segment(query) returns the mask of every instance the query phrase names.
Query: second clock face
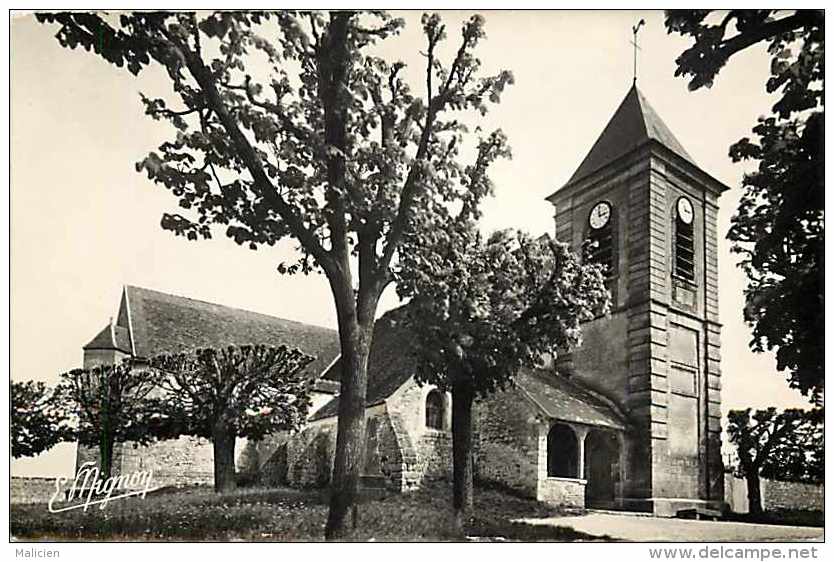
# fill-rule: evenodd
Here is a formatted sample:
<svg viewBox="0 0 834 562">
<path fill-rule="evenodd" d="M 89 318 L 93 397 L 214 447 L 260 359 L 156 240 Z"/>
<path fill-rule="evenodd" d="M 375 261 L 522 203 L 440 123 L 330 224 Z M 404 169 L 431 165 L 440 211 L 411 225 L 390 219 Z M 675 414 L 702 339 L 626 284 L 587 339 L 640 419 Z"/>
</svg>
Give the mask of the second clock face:
<svg viewBox="0 0 834 562">
<path fill-rule="evenodd" d="M 691 202 L 685 197 L 681 197 L 677 203 L 677 211 L 679 219 L 685 224 L 691 224 L 694 216 L 693 207 Z"/>
<path fill-rule="evenodd" d="M 594 229 L 599 229 L 604 227 L 609 222 L 611 215 L 611 205 L 605 201 L 601 201 L 592 208 L 589 219 L 590 226 Z"/>
</svg>

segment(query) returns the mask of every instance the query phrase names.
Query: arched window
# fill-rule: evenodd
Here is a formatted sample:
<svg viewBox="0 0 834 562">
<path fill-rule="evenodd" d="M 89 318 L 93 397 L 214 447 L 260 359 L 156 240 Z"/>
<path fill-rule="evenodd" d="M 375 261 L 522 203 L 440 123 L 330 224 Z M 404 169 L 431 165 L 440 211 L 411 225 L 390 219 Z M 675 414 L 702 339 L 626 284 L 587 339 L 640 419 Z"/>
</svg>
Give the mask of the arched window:
<svg viewBox="0 0 834 562">
<path fill-rule="evenodd" d="M 547 473 L 549 477 L 555 477 L 578 478 L 578 458 L 579 450 L 577 437 L 575 433 L 568 425 L 556 424 L 549 431 L 547 441 Z"/>
<path fill-rule="evenodd" d="M 444 407 L 444 399 L 442 393 L 437 390 L 433 390 L 428 393 L 426 400 L 425 412 L 426 420 L 426 427 L 429 428 L 439 430 L 443 430 Z"/>
</svg>

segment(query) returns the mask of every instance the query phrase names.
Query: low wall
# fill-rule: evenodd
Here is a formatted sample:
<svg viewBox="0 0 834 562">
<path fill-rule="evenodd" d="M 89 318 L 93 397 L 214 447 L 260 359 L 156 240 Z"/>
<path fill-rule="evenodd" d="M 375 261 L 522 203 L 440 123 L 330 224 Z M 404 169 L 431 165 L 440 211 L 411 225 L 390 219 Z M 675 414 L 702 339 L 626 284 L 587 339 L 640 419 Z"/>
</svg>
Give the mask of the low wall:
<svg viewBox="0 0 834 562">
<path fill-rule="evenodd" d="M 763 509 L 768 510 L 798 509 L 817 510 L 824 511 L 824 485 L 763 480 Z"/>
<path fill-rule="evenodd" d="M 546 503 L 557 506 L 585 508 L 585 488 L 588 481 L 581 479 L 546 477 L 539 483 L 538 490 L 537 499 Z"/>
<path fill-rule="evenodd" d="M 155 486 L 180 486 L 198 484 L 213 484 L 213 451 L 211 442 L 202 438 L 184 436 L 177 439 L 159 441 L 146 446 L 141 446 L 131 443 L 122 444 L 122 458 L 118 470 L 119 474 L 130 474 L 135 472 L 153 470 L 153 481 Z"/>
<path fill-rule="evenodd" d="M 145 446 L 131 442 L 115 444 L 112 469 L 114 474 L 130 474 L 135 472 L 152 470 L 154 486 L 180 486 L 213 483 L 213 451 L 211 442 L 206 439 L 187 436 L 183 436 L 176 439 L 158 441 Z M 99 466 L 98 447 L 89 447 L 78 445 L 75 470 L 77 470 L 86 462 L 92 462 Z M 241 449 L 237 448 L 236 452 L 240 454 Z M 242 445 L 246 443 L 239 439 Z"/>
<path fill-rule="evenodd" d="M 17 504 L 48 503 L 55 492 L 56 478 L 38 477 L 16 477 L 12 476 L 10 480 L 10 504 Z"/>
<path fill-rule="evenodd" d="M 824 510 L 824 485 L 793 482 L 786 482 L 761 479 L 761 490 L 762 508 L 767 511 L 790 510 Z M 747 497 L 747 485 L 745 480 L 726 473 L 725 478 L 725 500 L 733 512 L 740 513 L 749 513 L 749 505 Z"/>
</svg>

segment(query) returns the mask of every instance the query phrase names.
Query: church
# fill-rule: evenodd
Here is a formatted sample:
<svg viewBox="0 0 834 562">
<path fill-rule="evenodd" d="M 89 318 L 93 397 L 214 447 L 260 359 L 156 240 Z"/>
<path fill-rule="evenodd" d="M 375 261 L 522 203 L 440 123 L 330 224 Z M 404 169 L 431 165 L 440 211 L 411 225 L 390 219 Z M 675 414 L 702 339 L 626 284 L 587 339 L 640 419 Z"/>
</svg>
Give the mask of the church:
<svg viewBox="0 0 834 562">
<path fill-rule="evenodd" d="M 555 237 L 577 251 L 587 239 L 596 242 L 592 258 L 604 266 L 612 302 L 611 313 L 583 325 L 583 345 L 539 367 L 521 370 L 512 388 L 475 403 L 475 478 L 505 486 L 532 498 L 557 505 L 633 510 L 668 516 L 697 507 L 720 508 L 724 498 L 720 416 L 720 324 L 718 320 L 717 198 L 728 188 L 699 167 L 634 85 L 568 182 L 546 198 L 554 208 Z M 132 356 L 140 357 L 219 344 L 289 344 L 317 358 L 306 370 L 315 387 L 309 421 L 301 431 L 238 444 L 237 468 L 241 476 L 267 485 L 324 486 L 329 482 L 335 445 L 340 371 L 338 337 L 335 331 L 126 285 L 117 316 L 84 349 L 84 367 Z M 415 382 L 409 335 L 394 309 L 378 319 L 368 366 L 366 459 L 361 485 L 406 492 L 433 480 L 451 479 L 451 396 Z M 142 447 L 124 443 L 115 454 L 114 469 L 122 471 L 151 468 L 164 485 L 212 481 L 211 445 L 198 439 L 183 438 Z M 94 452 L 79 447 L 78 462 L 94 458 Z"/>
</svg>

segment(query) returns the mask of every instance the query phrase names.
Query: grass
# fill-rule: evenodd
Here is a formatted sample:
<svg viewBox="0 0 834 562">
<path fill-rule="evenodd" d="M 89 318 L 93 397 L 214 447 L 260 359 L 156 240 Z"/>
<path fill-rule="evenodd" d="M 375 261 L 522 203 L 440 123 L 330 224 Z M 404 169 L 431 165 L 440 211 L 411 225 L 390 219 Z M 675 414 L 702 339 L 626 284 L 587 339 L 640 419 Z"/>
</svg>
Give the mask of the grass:
<svg viewBox="0 0 834 562">
<path fill-rule="evenodd" d="M 327 508 L 323 493 L 288 489 L 242 489 L 230 494 L 218 495 L 206 487 L 159 491 L 143 499 L 135 497 L 113 501 L 102 511 L 99 506 L 59 513 L 49 513 L 45 504 L 12 505 L 10 516 L 11 535 L 18 540 L 84 541 L 322 541 Z M 608 539 L 578 532 L 569 527 L 551 527 L 512 522 L 515 518 L 557 516 L 566 512 L 532 500 L 518 497 L 499 489 L 476 489 L 474 517 L 467 524 L 464 536 L 453 531 L 450 486 L 439 484 L 430 489 L 362 502 L 358 509 L 358 526 L 346 539 L 352 541 L 457 541 L 473 539 L 523 541 L 567 541 Z"/>
</svg>

